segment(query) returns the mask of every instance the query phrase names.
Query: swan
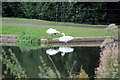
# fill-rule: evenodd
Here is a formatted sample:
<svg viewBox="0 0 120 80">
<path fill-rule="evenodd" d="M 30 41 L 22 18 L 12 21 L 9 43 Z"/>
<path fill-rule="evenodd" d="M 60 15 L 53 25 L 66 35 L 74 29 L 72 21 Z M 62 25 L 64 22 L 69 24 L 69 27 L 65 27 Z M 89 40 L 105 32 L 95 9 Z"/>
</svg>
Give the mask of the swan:
<svg viewBox="0 0 120 80">
<path fill-rule="evenodd" d="M 74 50 L 74 48 L 72 48 L 65 46 L 61 46 L 63 47 L 59 47 L 59 51 L 62 52 L 61 55 L 64 56 L 66 52 L 67 53 L 75 51 Z"/>
<path fill-rule="evenodd" d="M 56 34 L 54 35 L 59 34 L 61 33 L 55 29 L 51 28 L 47 30 L 46 29 L 46 33 L 51 34 L 52 38 L 53 36 L 53 34 Z"/>
<path fill-rule="evenodd" d="M 59 38 L 60 43 L 61 42 L 65 42 L 66 43 L 74 39 L 72 36 L 66 36 L 64 35 L 66 34 L 62 33 L 63 36 Z"/>
<path fill-rule="evenodd" d="M 46 52 L 48 55 L 54 55 L 58 53 L 59 51 L 60 50 L 51 49 L 47 49 Z"/>
</svg>

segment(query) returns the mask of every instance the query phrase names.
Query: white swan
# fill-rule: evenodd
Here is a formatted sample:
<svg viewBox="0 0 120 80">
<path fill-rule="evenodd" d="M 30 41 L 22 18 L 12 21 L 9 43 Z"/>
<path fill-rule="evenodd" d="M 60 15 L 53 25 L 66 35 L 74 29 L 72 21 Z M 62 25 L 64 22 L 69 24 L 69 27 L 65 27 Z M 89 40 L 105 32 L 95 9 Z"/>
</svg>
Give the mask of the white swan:
<svg viewBox="0 0 120 80">
<path fill-rule="evenodd" d="M 52 37 L 53 35 L 54 34 L 59 34 L 60 32 L 55 29 L 51 28 L 47 30 L 46 29 L 46 33 L 51 34 Z"/>
<path fill-rule="evenodd" d="M 59 38 L 60 43 L 61 42 L 65 42 L 66 43 L 74 39 L 72 36 L 66 36 L 64 35 L 66 34 L 62 33 L 63 36 Z"/>
<path fill-rule="evenodd" d="M 67 53 L 75 51 L 74 50 L 74 48 L 72 48 L 65 46 L 61 46 L 63 47 L 59 47 L 59 51 L 62 52 L 61 55 L 64 56 L 66 52 Z"/>
<path fill-rule="evenodd" d="M 47 52 L 46 53 L 49 55 L 54 55 L 58 53 L 60 51 L 58 50 L 53 49 L 49 49 L 45 51 Z"/>
</svg>

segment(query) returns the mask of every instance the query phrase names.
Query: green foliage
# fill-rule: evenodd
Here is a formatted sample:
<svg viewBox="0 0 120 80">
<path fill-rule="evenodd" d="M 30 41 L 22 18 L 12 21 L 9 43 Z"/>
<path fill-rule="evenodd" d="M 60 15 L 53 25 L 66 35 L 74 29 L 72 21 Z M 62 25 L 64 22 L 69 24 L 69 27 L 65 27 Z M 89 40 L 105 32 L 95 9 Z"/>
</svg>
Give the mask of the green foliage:
<svg viewBox="0 0 120 80">
<path fill-rule="evenodd" d="M 40 43 L 40 36 L 38 35 L 34 35 L 30 32 L 22 32 L 18 37 L 16 41 L 17 43 L 17 44 L 22 51 L 24 50 L 28 50 L 41 48 Z"/>
<path fill-rule="evenodd" d="M 88 75 L 89 74 L 85 74 L 87 73 L 83 70 L 85 69 L 82 69 L 82 66 L 79 74 L 74 74 L 69 77 L 72 78 L 89 78 Z"/>
<path fill-rule="evenodd" d="M 17 17 L 37 19 L 47 20 L 51 21 L 55 21 L 57 17 L 57 21 L 68 22 L 72 22 L 93 24 L 110 23 L 111 21 L 118 22 L 120 21 L 118 20 L 119 21 L 115 21 L 118 16 L 119 18 L 119 15 L 114 15 L 112 16 L 108 14 L 120 14 L 116 12 L 115 12 L 111 10 L 112 11 L 98 10 L 88 10 L 91 9 L 106 9 L 110 7 L 113 5 L 114 5 L 115 8 L 118 8 L 118 4 L 113 4 L 111 2 L 111 5 L 109 6 L 110 3 L 87 3 L 73 2 L 43 2 L 37 3 L 39 2 L 35 2 L 29 3 L 31 2 L 26 2 L 10 3 L 5 2 L 1 4 L 3 5 L 3 8 L 2 6 L 3 10 L 2 12 L 4 17 Z M 79 10 L 81 9 L 88 9 L 86 10 Z M 79 9 L 77 10 L 75 12 L 75 9 Z M 60 8 L 65 8 L 63 9 Z"/>
<path fill-rule="evenodd" d="M 81 68 L 81 71 L 78 78 L 88 78 L 88 76 L 84 70 L 84 69 Z"/>
<path fill-rule="evenodd" d="M 47 66 L 42 57 L 40 55 L 40 59 L 42 66 L 39 66 L 40 72 L 39 74 L 40 78 L 57 78 L 58 75 L 57 74 L 59 73 L 60 75 L 59 71 L 58 73 L 55 73 L 51 68 Z"/>
<path fill-rule="evenodd" d="M 11 74 L 12 75 L 16 78 L 27 78 L 27 76 L 24 69 L 22 67 L 15 55 L 12 51 L 13 50 L 9 49 L 10 56 L 8 57 L 7 53 L 2 49 L 2 55 L 3 59 L 2 57 L 2 62 L 6 67 L 6 71 L 5 69 L 4 74 L 6 74 L 1 77 L 5 78 L 3 77 L 8 74 Z M 9 72 L 10 69 L 10 73 Z"/>
</svg>

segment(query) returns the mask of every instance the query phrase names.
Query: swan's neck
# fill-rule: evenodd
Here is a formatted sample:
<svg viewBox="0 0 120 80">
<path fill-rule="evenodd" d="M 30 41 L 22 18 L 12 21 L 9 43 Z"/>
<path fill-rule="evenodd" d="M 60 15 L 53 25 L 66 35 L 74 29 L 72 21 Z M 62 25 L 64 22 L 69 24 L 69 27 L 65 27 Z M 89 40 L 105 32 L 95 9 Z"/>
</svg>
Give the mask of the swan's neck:
<svg viewBox="0 0 120 80">
<path fill-rule="evenodd" d="M 61 53 L 62 56 L 66 55 L 65 54 L 65 52 Z"/>
</svg>

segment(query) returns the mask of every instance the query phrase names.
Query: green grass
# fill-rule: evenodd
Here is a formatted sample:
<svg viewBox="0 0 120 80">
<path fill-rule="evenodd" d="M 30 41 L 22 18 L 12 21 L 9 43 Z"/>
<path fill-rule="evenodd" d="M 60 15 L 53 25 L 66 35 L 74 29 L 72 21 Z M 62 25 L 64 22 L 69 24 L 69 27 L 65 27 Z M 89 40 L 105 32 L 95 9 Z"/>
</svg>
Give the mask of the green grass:
<svg viewBox="0 0 120 80">
<path fill-rule="evenodd" d="M 19 34 L 23 31 L 29 31 L 36 35 L 40 35 L 42 39 L 43 38 L 45 38 L 50 35 L 46 34 L 46 30 L 50 28 L 53 28 L 61 32 L 62 34 L 62 32 L 66 34 L 67 35 L 69 35 L 75 37 L 88 37 L 103 36 L 110 36 L 111 35 L 109 31 L 108 33 L 104 31 L 104 29 L 89 28 L 79 28 L 75 27 L 77 28 L 71 27 L 64 27 L 50 26 L 38 26 L 28 25 L 30 26 L 26 25 L 21 25 L 7 24 L 2 24 L 2 34 Z M 59 35 L 58 36 L 59 38 Z"/>
<path fill-rule="evenodd" d="M 65 23 L 63 22 L 56 22 L 58 23 L 55 22 L 42 20 L 37 19 L 33 19 L 19 18 L 13 18 L 9 17 L 11 18 L 7 17 L 3 17 L 2 20 L 5 21 L 10 21 L 23 22 L 27 22 L 36 23 L 49 24 L 58 24 L 71 25 L 81 25 L 86 26 L 84 25 L 91 26 L 102 26 L 100 27 L 104 26 L 108 26 L 106 25 L 97 25 L 83 24 L 78 24 L 66 22 Z"/>
<path fill-rule="evenodd" d="M 17 47 L 17 45 L 12 45 L 4 44 L 0 44 L 0 47 L 5 46 L 13 46 Z"/>
</svg>

